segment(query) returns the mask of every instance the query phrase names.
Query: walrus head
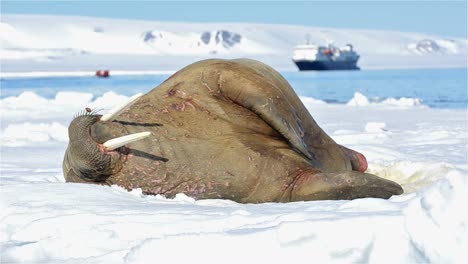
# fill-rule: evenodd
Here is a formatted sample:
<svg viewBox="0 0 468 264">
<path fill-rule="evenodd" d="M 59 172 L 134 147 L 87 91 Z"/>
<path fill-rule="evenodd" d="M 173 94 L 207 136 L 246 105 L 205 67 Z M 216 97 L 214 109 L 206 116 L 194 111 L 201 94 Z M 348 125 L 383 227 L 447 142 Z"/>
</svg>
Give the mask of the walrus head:
<svg viewBox="0 0 468 264">
<path fill-rule="evenodd" d="M 150 132 L 144 132 L 118 137 L 115 135 L 121 135 L 126 133 L 122 127 L 112 122 L 116 116 L 134 103 L 142 94 L 137 94 L 126 103 L 115 108 L 108 114 L 104 115 L 98 115 L 87 109 L 76 116 L 72 121 L 68 129 L 69 137 L 69 143 L 64 157 L 63 166 L 64 176 L 67 182 L 79 182 L 102 183 L 111 175 L 119 172 L 122 166 L 125 156 L 115 150 L 124 145 L 150 136 Z"/>
</svg>

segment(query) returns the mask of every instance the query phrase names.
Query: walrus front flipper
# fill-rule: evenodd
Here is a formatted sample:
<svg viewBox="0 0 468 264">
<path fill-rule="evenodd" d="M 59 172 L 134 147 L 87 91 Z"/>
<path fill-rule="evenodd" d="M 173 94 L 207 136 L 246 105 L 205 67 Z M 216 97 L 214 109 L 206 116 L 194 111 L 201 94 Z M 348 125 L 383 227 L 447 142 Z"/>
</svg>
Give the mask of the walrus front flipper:
<svg viewBox="0 0 468 264">
<path fill-rule="evenodd" d="M 341 149 L 317 124 L 287 81 L 277 72 L 269 66 L 253 60 L 242 59 L 231 61 L 225 61 L 213 64 L 210 71 L 206 71 L 204 75 L 217 75 L 217 86 L 224 97 L 254 112 L 279 133 L 299 152 L 311 161 L 314 167 L 328 171 L 346 171 L 352 169 L 350 161 L 345 158 Z"/>
<path fill-rule="evenodd" d="M 403 190 L 399 184 L 379 177 L 371 174 L 357 172 L 353 171 L 340 173 L 319 173 L 303 171 L 296 176 L 290 195 L 290 201 L 325 200 L 347 200 L 370 197 L 387 199 L 394 195 L 402 194 Z"/>
</svg>

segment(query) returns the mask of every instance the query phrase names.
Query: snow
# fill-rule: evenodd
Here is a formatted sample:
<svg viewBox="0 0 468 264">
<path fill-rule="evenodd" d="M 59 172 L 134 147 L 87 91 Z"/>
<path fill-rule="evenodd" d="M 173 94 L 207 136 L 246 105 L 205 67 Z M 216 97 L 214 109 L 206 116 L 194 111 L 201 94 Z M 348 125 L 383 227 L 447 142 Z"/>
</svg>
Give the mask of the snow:
<svg viewBox="0 0 468 264">
<path fill-rule="evenodd" d="M 59 123 L 55 122 L 51 123 L 33 123 L 28 122 L 20 124 L 11 124 L 3 131 L 2 136 L 2 145 L 7 146 L 16 146 L 31 145 L 37 142 L 46 142 L 50 140 L 55 140 L 63 142 L 68 142 L 68 132 L 67 128 Z"/>
<path fill-rule="evenodd" d="M 386 124 L 382 122 L 368 122 L 365 127 L 365 131 L 371 133 L 379 133 L 387 131 L 385 128 Z"/>
<path fill-rule="evenodd" d="M 368 106 L 371 104 L 377 104 L 390 105 L 403 107 L 422 106 L 422 100 L 418 98 L 410 98 L 402 97 L 397 99 L 395 98 L 386 98 L 383 100 L 379 100 L 378 98 L 371 100 L 361 93 L 356 91 L 353 97 L 347 104 L 347 105 L 352 106 Z"/>
<path fill-rule="evenodd" d="M 407 104 L 395 98 L 396 104 L 388 104 L 389 97 L 375 100 L 358 93 L 353 100 L 368 103 L 353 105 L 328 104 L 315 98 L 300 97 L 323 129 L 339 143 L 365 154 L 369 162 L 369 172 L 399 182 L 406 193 L 388 200 L 369 198 L 350 201 L 321 201 L 288 203 L 240 204 L 227 200 L 195 200 L 180 193 L 174 199 L 143 195 L 139 188 L 129 192 L 120 187 L 65 183 L 60 168 L 67 142 L 67 126 L 74 114 L 85 107 L 109 109 L 129 97 L 110 92 L 96 98 L 90 93 L 60 92 L 52 100 L 27 91 L 18 96 L 1 99 L 1 144 L 0 241 L 2 262 L 77 263 L 151 263 L 156 261 L 221 263 L 258 262 L 280 263 L 309 260 L 319 263 L 337 262 L 342 263 L 360 262 L 383 263 L 467 263 L 467 228 L 468 172 L 468 123 L 466 109 L 458 110 L 433 109 L 417 103 Z"/>
<path fill-rule="evenodd" d="M 64 125 L 68 126 L 65 121 L 71 118 L 63 114 L 66 113 L 77 113 L 87 107 L 100 111 L 109 110 L 114 106 L 125 102 L 129 97 L 117 94 L 111 91 L 105 93 L 101 96 L 96 98 L 90 93 L 86 93 L 63 91 L 56 94 L 55 98 L 49 99 L 40 96 L 32 92 L 24 92 L 15 97 L 8 97 L 1 100 L 0 110 L 2 111 L 2 125 L 8 124 L 12 121 L 35 120 L 61 120 Z"/>
<path fill-rule="evenodd" d="M 2 74 L 6 73 L 11 74 L 43 71 L 50 72 L 86 72 L 90 73 L 103 68 L 124 72 L 133 71 L 140 72 L 166 70 L 176 70 L 194 61 L 214 57 L 230 58 L 247 57 L 263 61 L 279 70 L 297 70 L 291 59 L 295 45 L 304 44 L 307 35 L 314 44 L 325 45 L 331 42 L 340 47 L 350 43 L 361 56 L 359 64 L 363 69 L 398 68 L 461 67 L 467 66 L 468 43 L 466 39 L 412 32 L 403 32 L 353 29 L 308 27 L 296 25 L 259 24 L 237 23 L 183 23 L 86 17 L 2 14 L 0 25 L 0 56 L 2 60 Z"/>
</svg>

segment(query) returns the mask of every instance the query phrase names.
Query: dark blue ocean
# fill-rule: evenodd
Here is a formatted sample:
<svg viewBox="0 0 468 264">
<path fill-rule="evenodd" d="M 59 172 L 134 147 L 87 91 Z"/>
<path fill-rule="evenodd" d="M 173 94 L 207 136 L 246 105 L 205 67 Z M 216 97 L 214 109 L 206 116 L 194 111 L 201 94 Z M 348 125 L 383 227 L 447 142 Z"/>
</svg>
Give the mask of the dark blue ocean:
<svg viewBox="0 0 468 264">
<path fill-rule="evenodd" d="M 433 108 L 466 109 L 468 104 L 468 73 L 467 68 L 457 68 L 455 69 L 415 69 L 381 70 L 343 71 L 317 72 L 282 72 L 283 76 L 288 80 L 297 93 L 301 96 L 308 96 L 328 102 L 341 104 L 346 103 L 352 98 L 355 92 L 360 92 L 372 101 L 380 101 L 390 97 L 398 99 L 404 97 L 421 99 L 423 104 Z M 140 92 L 146 93 L 164 81 L 170 75 L 128 75 L 126 76 L 113 76 L 109 78 L 85 77 L 46 77 L 24 78 L 4 78 L 0 80 L 1 88 L 1 98 L 16 96 L 25 91 L 31 91 L 43 97 L 52 98 L 60 91 L 75 91 L 91 93 L 97 97 L 108 91 L 113 91 L 119 94 L 130 95 Z"/>
</svg>

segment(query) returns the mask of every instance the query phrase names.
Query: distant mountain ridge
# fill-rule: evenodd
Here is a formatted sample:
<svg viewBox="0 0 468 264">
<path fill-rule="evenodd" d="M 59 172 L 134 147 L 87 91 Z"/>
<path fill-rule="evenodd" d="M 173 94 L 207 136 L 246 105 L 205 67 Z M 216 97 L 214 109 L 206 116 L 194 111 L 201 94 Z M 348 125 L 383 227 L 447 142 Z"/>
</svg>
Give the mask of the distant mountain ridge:
<svg viewBox="0 0 468 264">
<path fill-rule="evenodd" d="M 183 34 L 165 31 L 155 30 L 151 30 L 143 33 L 142 36 L 143 40 L 148 46 L 154 48 L 156 53 L 173 54 L 179 54 L 206 53 L 213 54 L 227 52 L 236 46 L 241 45 L 242 36 L 240 34 L 226 30 L 205 31 L 200 33 Z"/>
<path fill-rule="evenodd" d="M 75 60 L 85 66 L 85 59 L 93 63 L 94 59 L 103 62 L 112 55 L 121 55 L 132 61 L 131 56 L 140 57 L 141 63 L 146 63 L 143 55 L 155 55 L 159 62 L 166 62 L 174 57 L 189 56 L 184 61 L 188 61 L 192 58 L 216 57 L 248 57 L 261 59 L 280 67 L 295 69 L 290 58 L 295 45 L 304 43 L 306 35 L 314 43 L 321 45 L 332 43 L 341 47 L 350 42 L 361 55 L 361 65 L 372 67 L 425 66 L 428 60 L 436 65 L 455 67 L 466 67 L 466 59 L 468 43 L 466 39 L 443 37 L 429 34 L 388 31 L 324 28 L 289 25 L 234 23 L 184 23 L 130 20 L 88 17 L 43 16 L 39 15 L 2 15 L 0 25 L 0 55 L 7 67 L 26 61 L 47 65 L 58 64 L 60 60 L 69 63 Z"/>
</svg>

